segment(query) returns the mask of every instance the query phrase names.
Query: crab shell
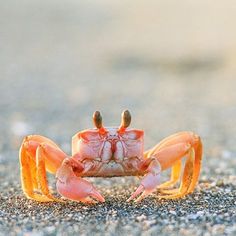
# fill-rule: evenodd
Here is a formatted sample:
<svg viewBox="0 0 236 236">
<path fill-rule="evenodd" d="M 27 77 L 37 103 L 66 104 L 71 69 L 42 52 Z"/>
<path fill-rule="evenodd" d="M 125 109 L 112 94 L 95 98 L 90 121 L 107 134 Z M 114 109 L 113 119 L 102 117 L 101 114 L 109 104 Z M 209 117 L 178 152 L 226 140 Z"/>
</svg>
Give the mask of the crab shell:
<svg viewBox="0 0 236 236">
<path fill-rule="evenodd" d="M 126 163 L 132 159 L 137 162 L 143 160 L 143 146 L 144 142 L 143 139 L 144 133 L 142 130 L 132 129 L 121 130 L 119 127 L 104 127 L 104 130 L 102 132 L 98 129 L 90 129 L 82 131 L 77 134 L 78 139 L 73 143 L 72 155 L 75 155 L 74 158 L 83 163 L 93 162 L 95 167 L 81 176 L 111 177 L 115 176 L 119 176 L 136 175 L 138 174 L 136 169 L 127 166 Z M 95 164 L 97 161 L 97 165 Z"/>
</svg>

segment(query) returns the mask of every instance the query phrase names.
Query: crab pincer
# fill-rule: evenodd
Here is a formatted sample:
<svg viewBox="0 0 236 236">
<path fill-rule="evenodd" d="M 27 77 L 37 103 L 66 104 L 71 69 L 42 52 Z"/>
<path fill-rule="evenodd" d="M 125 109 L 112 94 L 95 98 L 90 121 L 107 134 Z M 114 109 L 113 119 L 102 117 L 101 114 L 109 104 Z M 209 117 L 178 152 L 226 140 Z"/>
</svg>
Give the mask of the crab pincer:
<svg viewBox="0 0 236 236">
<path fill-rule="evenodd" d="M 105 202 L 105 200 L 102 195 L 98 192 L 92 184 L 86 180 L 79 177 L 75 175 L 75 174 L 72 167 L 73 163 L 72 159 L 68 159 L 70 158 L 64 160 L 61 166 L 58 170 L 56 174 L 57 180 L 56 187 L 57 185 L 57 190 L 62 196 L 66 198 L 74 201 L 78 201 L 86 203 L 95 203 L 96 201 L 101 202 Z"/>
<path fill-rule="evenodd" d="M 129 202 L 130 201 L 134 199 L 138 196 L 139 196 L 135 201 L 135 202 L 139 202 L 154 191 L 155 191 L 157 187 L 161 182 L 161 177 L 160 175 L 161 171 L 161 167 L 159 162 L 155 159 L 150 159 L 151 161 L 148 160 L 149 164 L 148 163 L 147 173 L 142 180 L 140 185 L 136 190 L 130 197 L 127 201 Z M 146 161 L 141 165 L 141 169 L 142 168 L 147 165 Z"/>
</svg>

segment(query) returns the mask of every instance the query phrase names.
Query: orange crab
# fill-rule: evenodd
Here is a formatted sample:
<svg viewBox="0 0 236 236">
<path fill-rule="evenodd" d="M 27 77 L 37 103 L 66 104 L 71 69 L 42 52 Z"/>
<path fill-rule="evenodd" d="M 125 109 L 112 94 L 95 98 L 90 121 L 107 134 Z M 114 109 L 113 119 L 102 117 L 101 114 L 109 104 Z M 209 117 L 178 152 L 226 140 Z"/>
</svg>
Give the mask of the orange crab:
<svg viewBox="0 0 236 236">
<path fill-rule="evenodd" d="M 140 185 L 127 201 L 133 200 L 139 201 L 157 189 L 161 191 L 160 198 L 169 199 L 173 199 L 180 198 L 193 191 L 197 183 L 200 171 L 202 154 L 202 145 L 200 137 L 192 132 L 183 132 L 177 133 L 168 137 L 149 150 L 143 152 L 143 140 L 144 132 L 140 130 L 128 128 L 131 121 L 131 113 L 127 110 L 122 113 L 122 119 L 120 127 L 104 127 L 102 123 L 102 118 L 100 112 L 96 111 L 93 116 L 93 120 L 96 128 L 82 131 L 74 135 L 72 139 L 72 155 L 70 156 L 63 152 L 54 142 L 47 138 L 39 135 L 32 135 L 25 137 L 21 146 L 19 154 L 21 169 L 21 174 L 22 188 L 26 196 L 31 199 L 42 202 L 53 201 L 62 201 L 62 199 L 56 198 L 50 193 L 47 181 L 46 171 L 56 175 L 57 182 L 56 185 L 58 193 L 65 198 L 86 203 L 103 202 L 105 201 L 104 197 L 99 193 L 93 185 L 81 177 L 106 177 L 129 176 L 144 176 Z M 161 172 L 172 167 L 171 179 L 160 185 L 160 176 Z M 185 165 L 183 171 L 181 171 L 182 161 L 183 157 L 186 157 Z M 180 180 L 180 187 L 174 188 L 175 184 Z"/>
</svg>

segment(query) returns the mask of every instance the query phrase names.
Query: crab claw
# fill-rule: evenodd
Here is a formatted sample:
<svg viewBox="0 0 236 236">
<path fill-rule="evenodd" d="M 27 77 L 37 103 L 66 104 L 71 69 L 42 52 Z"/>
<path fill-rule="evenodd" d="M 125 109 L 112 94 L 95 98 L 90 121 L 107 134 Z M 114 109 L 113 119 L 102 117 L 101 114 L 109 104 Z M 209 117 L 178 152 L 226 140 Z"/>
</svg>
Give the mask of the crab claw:
<svg viewBox="0 0 236 236">
<path fill-rule="evenodd" d="M 149 172 L 142 180 L 140 185 L 136 190 L 130 197 L 127 201 L 128 202 L 134 199 L 139 195 L 140 195 L 135 201 L 135 202 L 139 202 L 140 201 L 153 192 L 160 183 L 160 173 L 156 174 Z"/>
<path fill-rule="evenodd" d="M 102 195 L 98 192 L 92 184 L 85 180 L 75 175 L 71 166 L 70 161 L 66 160 L 62 163 L 62 165 L 58 170 L 56 175 L 57 179 L 57 184 L 56 182 L 57 190 L 63 197 L 75 201 L 80 201 L 86 203 L 95 203 L 96 201 L 101 202 L 105 202 L 105 200 Z"/>
</svg>

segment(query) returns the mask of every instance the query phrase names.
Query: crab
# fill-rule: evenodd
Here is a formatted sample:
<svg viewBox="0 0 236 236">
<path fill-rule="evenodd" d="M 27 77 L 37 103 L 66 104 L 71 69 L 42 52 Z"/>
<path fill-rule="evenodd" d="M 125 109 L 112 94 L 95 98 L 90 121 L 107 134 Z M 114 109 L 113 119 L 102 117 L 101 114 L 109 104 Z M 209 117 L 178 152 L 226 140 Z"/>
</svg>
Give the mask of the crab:
<svg viewBox="0 0 236 236">
<path fill-rule="evenodd" d="M 131 176 L 143 176 L 140 185 L 126 201 L 140 201 L 147 196 L 157 190 L 160 192 L 159 198 L 170 199 L 177 199 L 193 192 L 198 180 L 200 172 L 202 155 L 202 143 L 200 137 L 194 133 L 186 131 L 177 133 L 166 138 L 152 148 L 144 152 L 143 150 L 144 138 L 144 131 L 137 129 L 130 129 L 131 117 L 130 112 L 127 110 L 122 113 L 121 125 L 118 127 L 103 127 L 101 112 L 97 111 L 93 114 L 93 120 L 95 128 L 89 129 L 76 133 L 72 138 L 72 154 L 68 155 L 59 148 L 58 145 L 46 137 L 38 135 L 30 135 L 25 137 L 19 151 L 19 155 L 21 170 L 21 179 L 23 191 L 27 198 L 42 202 L 55 201 L 62 202 L 66 199 L 79 202 L 88 203 L 105 202 L 104 198 L 94 186 L 94 185 L 81 177 L 108 177 Z M 63 198 L 56 197 L 52 194 L 48 185 L 47 176 L 47 171 L 56 176 L 56 187 L 58 192 Z M 161 184 L 160 177 L 161 172 L 172 167 L 170 180 Z M 179 188 L 175 185 L 180 181 Z M 185 162 L 181 161 L 185 156 Z"/>
</svg>

